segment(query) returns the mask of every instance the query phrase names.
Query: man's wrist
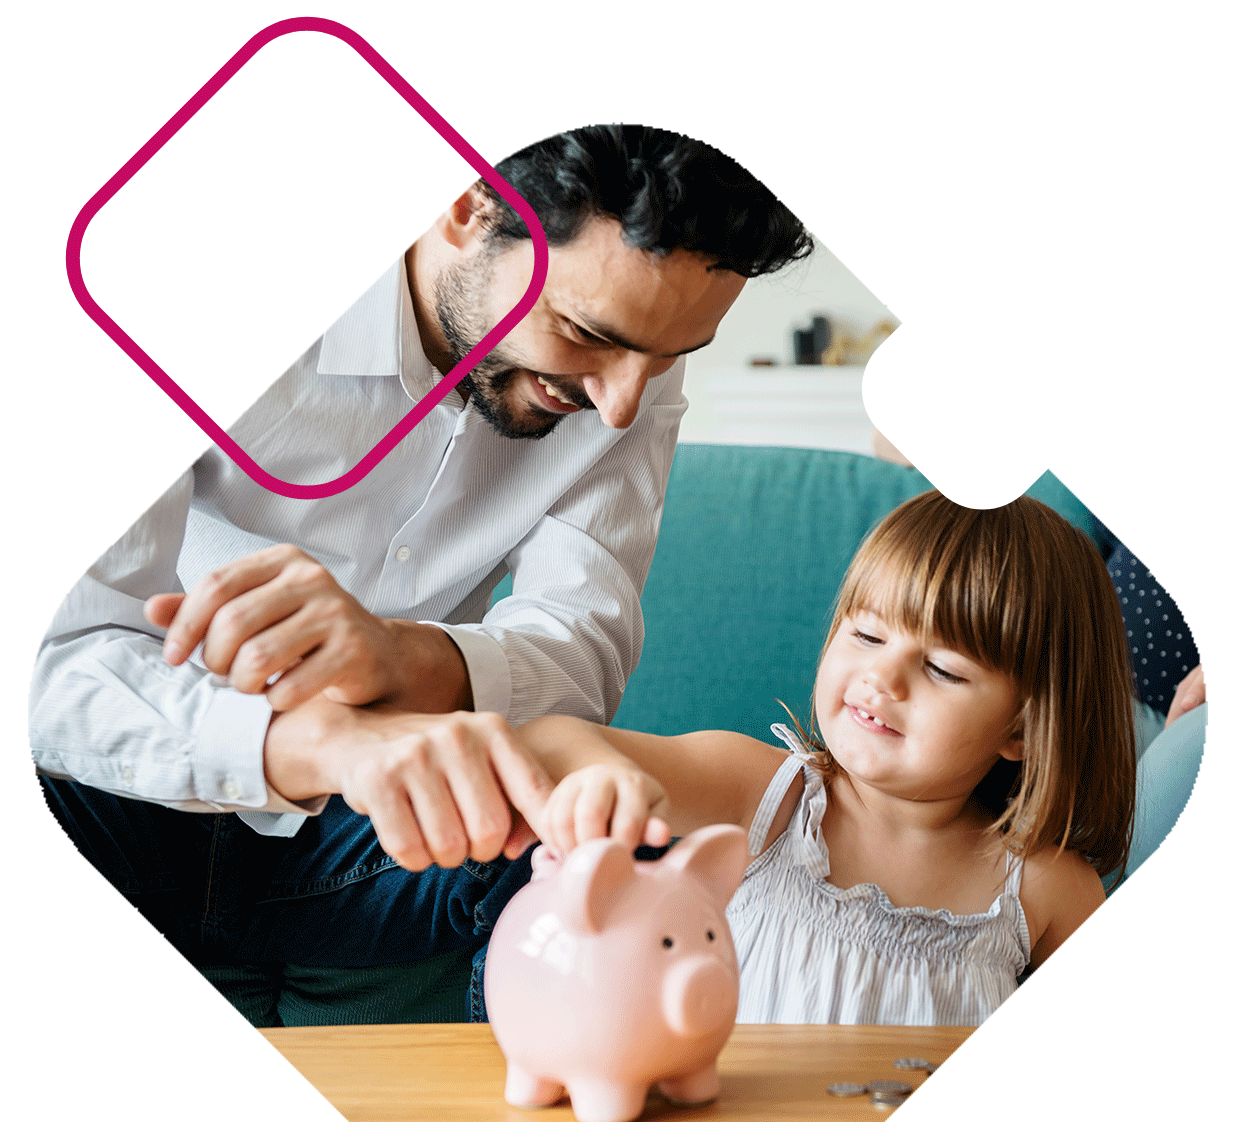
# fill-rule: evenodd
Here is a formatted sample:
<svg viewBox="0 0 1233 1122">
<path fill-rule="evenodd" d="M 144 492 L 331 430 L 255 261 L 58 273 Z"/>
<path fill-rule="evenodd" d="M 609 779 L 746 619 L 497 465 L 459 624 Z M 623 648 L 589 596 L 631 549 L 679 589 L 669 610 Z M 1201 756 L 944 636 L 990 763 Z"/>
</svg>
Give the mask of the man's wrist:
<svg viewBox="0 0 1233 1122">
<path fill-rule="evenodd" d="M 354 724 L 355 708 L 342 703 L 331 702 L 320 696 L 287 711 L 274 714 L 267 729 L 264 747 L 264 768 L 267 785 L 288 801 L 298 803 L 339 792 L 339 783 L 332 766 L 336 758 L 336 747 L 345 724 Z"/>
<path fill-rule="evenodd" d="M 474 702 L 466 659 L 447 631 L 431 625 L 402 620 L 386 619 L 386 623 L 398 652 L 396 678 L 391 690 L 384 700 L 390 704 L 408 711 L 431 713 L 443 713 L 474 709 Z"/>
</svg>

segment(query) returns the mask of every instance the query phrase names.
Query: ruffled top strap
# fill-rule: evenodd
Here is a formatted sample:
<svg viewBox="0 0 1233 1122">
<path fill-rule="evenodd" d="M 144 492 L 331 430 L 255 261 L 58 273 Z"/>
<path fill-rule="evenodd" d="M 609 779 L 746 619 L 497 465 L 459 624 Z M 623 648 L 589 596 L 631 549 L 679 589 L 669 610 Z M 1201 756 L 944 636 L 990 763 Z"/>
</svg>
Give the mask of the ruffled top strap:
<svg viewBox="0 0 1233 1122">
<path fill-rule="evenodd" d="M 829 858 L 820 834 L 821 820 L 826 808 L 826 794 L 821 774 L 807 763 L 811 752 L 801 744 L 794 731 L 782 724 L 771 725 L 771 731 L 790 748 L 790 753 L 780 765 L 763 795 L 749 829 L 749 850 L 751 857 L 759 854 L 764 848 L 768 831 L 796 774 L 804 768 L 806 782 L 800 805 L 805 813 L 797 812 L 787 830 L 793 835 L 789 840 L 798 861 L 821 879 L 829 875 Z"/>
<path fill-rule="evenodd" d="M 1004 893 L 1017 897 L 1020 889 L 1024 864 L 1023 859 L 1008 851 L 1006 855 L 1007 871 Z"/>
</svg>

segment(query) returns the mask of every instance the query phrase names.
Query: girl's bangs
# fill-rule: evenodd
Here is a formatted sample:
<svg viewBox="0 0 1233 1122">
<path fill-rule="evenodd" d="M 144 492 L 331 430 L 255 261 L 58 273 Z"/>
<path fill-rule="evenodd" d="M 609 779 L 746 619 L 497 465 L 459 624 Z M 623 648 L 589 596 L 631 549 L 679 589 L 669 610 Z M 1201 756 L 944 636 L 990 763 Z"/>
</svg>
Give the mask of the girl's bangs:
<svg viewBox="0 0 1233 1122">
<path fill-rule="evenodd" d="M 1013 674 L 1022 667 L 1014 652 L 1021 648 L 1023 616 L 1011 606 L 1022 602 L 1018 587 L 1023 576 L 1008 561 L 1007 544 L 990 524 L 988 512 L 970 512 L 943 501 L 946 505 L 924 502 L 898 510 L 872 534 L 853 560 L 836 613 L 836 621 L 863 609 L 875 612 L 891 626 L 957 651 L 992 669 Z"/>
</svg>

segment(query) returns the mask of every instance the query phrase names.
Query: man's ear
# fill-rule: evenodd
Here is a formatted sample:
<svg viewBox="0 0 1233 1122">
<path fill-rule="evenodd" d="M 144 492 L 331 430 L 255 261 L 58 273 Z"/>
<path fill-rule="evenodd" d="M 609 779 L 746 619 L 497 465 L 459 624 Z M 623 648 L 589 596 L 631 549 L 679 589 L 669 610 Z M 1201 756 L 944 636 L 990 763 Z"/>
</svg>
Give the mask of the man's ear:
<svg viewBox="0 0 1233 1122">
<path fill-rule="evenodd" d="M 484 214 L 490 203 L 479 185 L 473 185 L 456 200 L 451 205 L 435 222 L 436 230 L 447 244 L 460 251 L 468 250 L 485 235 Z"/>
</svg>

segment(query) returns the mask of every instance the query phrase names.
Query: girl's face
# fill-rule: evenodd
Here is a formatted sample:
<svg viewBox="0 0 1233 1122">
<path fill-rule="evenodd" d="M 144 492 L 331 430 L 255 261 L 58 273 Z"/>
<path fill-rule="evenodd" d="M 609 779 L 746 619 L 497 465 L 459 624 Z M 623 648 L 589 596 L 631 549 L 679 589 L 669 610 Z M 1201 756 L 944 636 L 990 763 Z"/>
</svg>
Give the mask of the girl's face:
<svg viewBox="0 0 1233 1122">
<path fill-rule="evenodd" d="M 1016 689 L 1008 675 L 986 668 L 958 651 L 922 643 L 919 637 L 894 628 L 876 611 L 862 608 L 843 621 L 822 660 L 816 681 L 815 706 L 818 728 L 832 756 L 850 777 L 890 794 L 919 801 L 967 797 L 999 758 L 1022 759 L 1022 741 L 1007 736 L 1017 712 Z"/>
</svg>

